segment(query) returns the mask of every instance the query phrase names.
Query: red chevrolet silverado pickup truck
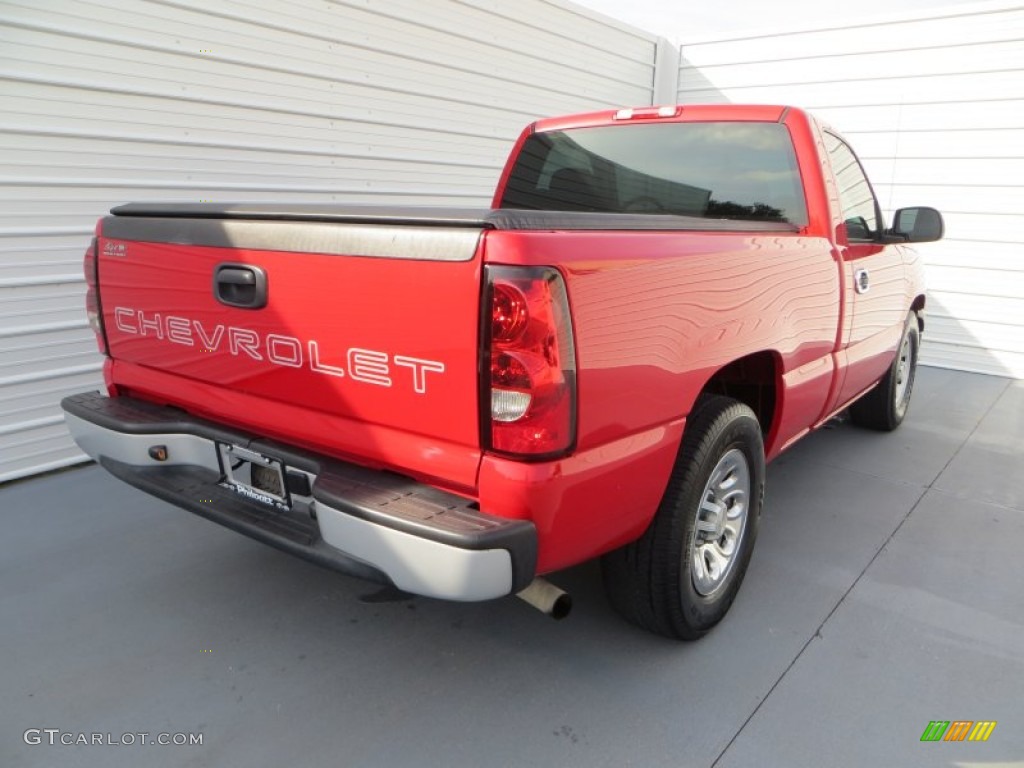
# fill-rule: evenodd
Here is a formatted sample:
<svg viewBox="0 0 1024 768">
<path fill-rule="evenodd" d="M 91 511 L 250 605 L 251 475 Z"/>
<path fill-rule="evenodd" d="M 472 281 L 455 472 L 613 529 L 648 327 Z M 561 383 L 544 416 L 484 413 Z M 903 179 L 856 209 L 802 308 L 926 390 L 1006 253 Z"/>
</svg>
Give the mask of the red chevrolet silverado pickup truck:
<svg viewBox="0 0 1024 768">
<path fill-rule="evenodd" d="M 724 617 L 741 584 L 756 537 L 767 461 L 845 408 L 860 425 L 890 431 L 902 422 L 912 392 L 925 304 L 921 263 L 907 243 L 941 238 L 943 218 L 933 208 L 901 208 L 889 228 L 858 159 L 843 138 L 802 110 L 778 106 L 717 105 L 625 109 L 537 121 L 525 129 L 512 151 L 489 209 L 343 207 L 335 205 L 129 204 L 101 220 L 85 257 L 88 313 L 104 358 L 106 390 L 65 398 L 66 422 L 81 448 L 123 481 L 229 528 L 328 567 L 429 597 L 476 602 L 516 593 L 551 613 L 565 613 L 568 598 L 542 576 L 601 555 L 609 600 L 631 622 L 673 638 L 697 639 Z"/>
</svg>

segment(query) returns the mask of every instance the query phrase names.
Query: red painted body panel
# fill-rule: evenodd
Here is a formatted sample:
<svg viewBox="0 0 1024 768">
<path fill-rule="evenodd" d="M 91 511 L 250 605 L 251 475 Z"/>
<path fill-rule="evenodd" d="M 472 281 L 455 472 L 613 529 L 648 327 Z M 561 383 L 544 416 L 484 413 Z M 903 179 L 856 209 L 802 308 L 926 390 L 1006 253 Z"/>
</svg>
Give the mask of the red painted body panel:
<svg viewBox="0 0 1024 768">
<path fill-rule="evenodd" d="M 777 122 L 788 108 L 780 105 L 725 105 L 683 105 L 677 108 L 679 113 L 673 117 L 657 118 L 658 122 L 725 121 L 738 122 Z M 603 110 L 590 113 L 541 119 L 535 123 L 535 130 L 539 132 L 615 124 L 622 125 L 630 125 L 630 120 L 615 120 L 619 110 Z M 649 108 L 640 107 L 636 110 L 649 110 Z"/>
<path fill-rule="evenodd" d="M 578 446 L 584 450 L 685 416 L 708 379 L 725 364 L 755 352 L 769 351 L 778 356 L 782 374 L 815 363 L 833 352 L 837 330 L 838 270 L 828 240 L 797 235 L 767 235 L 682 232 L 494 232 L 487 235 L 485 261 L 507 264 L 558 264 L 566 279 L 576 334 L 579 396 Z M 818 384 L 818 395 L 805 394 L 803 410 L 790 409 L 778 432 L 783 439 L 796 424 L 812 424 L 823 411 L 830 381 L 825 375 L 809 378 Z"/>
<path fill-rule="evenodd" d="M 679 115 L 664 120 L 784 121 L 793 139 L 808 206 L 808 225 L 795 233 L 733 232 L 580 231 L 486 231 L 472 262 L 446 263 L 140 244 L 131 260 L 102 257 L 100 269 L 104 314 L 114 364 L 104 367 L 109 387 L 185 408 L 194 413 L 367 465 L 389 468 L 477 499 L 483 512 L 535 522 L 540 545 L 538 570 L 543 573 L 588 559 L 638 537 L 652 517 L 667 483 L 689 412 L 707 382 L 726 365 L 754 354 L 771 356 L 777 405 L 765 446 L 769 460 L 878 380 L 893 358 L 905 314 L 923 292 L 919 263 L 910 248 L 850 245 L 845 239 L 835 184 L 817 125 L 803 111 L 776 106 L 683 106 Z M 481 275 L 482 264 L 554 266 L 565 280 L 575 336 L 577 377 L 577 442 L 572 456 L 531 464 L 480 452 L 478 381 Z M 382 387 L 259 360 L 222 348 L 212 354 L 130 331 L 157 312 L 198 320 L 205 330 L 220 324 L 250 329 L 262 340 L 272 333 L 319 343 L 325 361 L 334 364 L 352 347 L 385 353 L 396 386 Z M 223 260 L 266 266 L 276 281 L 270 304 L 258 313 L 218 306 L 210 296 L 210 268 Z M 497 205 L 519 149 L 531 132 L 628 123 L 607 111 L 540 121 L 522 133 L 495 191 Z M 399 387 L 396 354 L 444 361 L 445 372 L 429 378 L 428 392 L 415 392 L 410 378 Z M 875 290 L 866 296 L 853 293 L 853 271 L 870 258 Z M 117 306 L 144 311 L 142 317 L 115 314 Z"/>
<path fill-rule="evenodd" d="M 122 365 L 114 369 L 114 382 L 187 407 L 192 411 L 345 457 L 430 477 L 435 482 L 472 489 L 479 460 L 477 357 L 480 261 L 450 262 L 401 260 L 131 242 L 129 257 L 101 255 L 103 309 L 111 355 Z M 272 276 L 267 306 L 257 311 L 229 307 L 215 301 L 210 284 L 215 264 L 235 261 L 263 268 Z M 417 371 L 405 364 L 409 358 L 443 364 L 444 370 Z"/>
<path fill-rule="evenodd" d="M 538 573 L 545 573 L 575 564 L 617 547 L 638 537 L 646 527 L 664 492 L 666 482 L 677 453 L 685 422 L 680 420 L 612 440 L 589 450 L 579 450 L 565 459 L 542 463 L 523 463 L 485 455 L 481 465 L 478 491 L 481 508 L 499 516 L 530 519 L 536 525 L 538 534 Z"/>
</svg>

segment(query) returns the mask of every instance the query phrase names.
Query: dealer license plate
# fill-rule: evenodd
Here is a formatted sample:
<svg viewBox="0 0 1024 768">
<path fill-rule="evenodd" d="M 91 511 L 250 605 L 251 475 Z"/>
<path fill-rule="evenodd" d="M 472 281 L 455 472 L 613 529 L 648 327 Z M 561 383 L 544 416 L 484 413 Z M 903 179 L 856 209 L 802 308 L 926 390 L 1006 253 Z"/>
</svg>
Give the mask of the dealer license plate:
<svg viewBox="0 0 1024 768">
<path fill-rule="evenodd" d="M 287 511 L 291 508 L 285 481 L 284 466 L 280 461 L 243 447 L 224 443 L 216 443 L 223 473 L 223 480 L 219 484 L 250 500 L 265 504 L 281 511 Z"/>
</svg>

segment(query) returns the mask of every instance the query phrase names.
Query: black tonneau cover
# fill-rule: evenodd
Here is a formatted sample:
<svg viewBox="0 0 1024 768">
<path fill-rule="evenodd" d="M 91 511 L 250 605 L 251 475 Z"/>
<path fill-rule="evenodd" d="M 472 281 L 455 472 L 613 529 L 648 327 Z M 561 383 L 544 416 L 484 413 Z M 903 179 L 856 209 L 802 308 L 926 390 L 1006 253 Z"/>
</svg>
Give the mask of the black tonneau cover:
<svg viewBox="0 0 1024 768">
<path fill-rule="evenodd" d="M 414 206 L 370 206 L 317 203 L 278 204 L 270 203 L 131 203 L 110 209 L 115 217 L 258 220 L 269 221 L 309 221 L 334 223 L 461 227 L 481 229 L 550 231 L 563 230 L 590 231 L 714 231 L 737 232 L 797 232 L 800 228 L 788 223 L 705 218 L 659 214 L 554 211 Z"/>
</svg>

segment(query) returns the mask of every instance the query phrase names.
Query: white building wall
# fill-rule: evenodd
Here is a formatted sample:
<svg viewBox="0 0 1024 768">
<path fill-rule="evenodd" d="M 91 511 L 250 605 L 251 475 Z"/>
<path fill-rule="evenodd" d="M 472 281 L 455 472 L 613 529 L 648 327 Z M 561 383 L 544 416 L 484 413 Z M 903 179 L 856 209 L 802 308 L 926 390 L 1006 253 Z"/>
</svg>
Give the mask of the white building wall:
<svg viewBox="0 0 1024 768">
<path fill-rule="evenodd" d="M 906 205 L 931 205 L 943 211 L 948 228 L 944 241 L 918 247 L 926 261 L 929 289 L 923 363 L 1024 379 L 1024 176 L 1024 6 L 1003 1 L 939 7 L 933 11 L 848 25 L 769 32 L 733 39 L 682 45 L 678 90 L 679 102 L 723 102 L 789 103 L 809 108 L 848 137 L 863 161 L 886 213 Z"/>
<path fill-rule="evenodd" d="M 0 482 L 84 459 L 66 434 L 58 404 L 63 395 L 100 386 L 100 359 L 84 315 L 81 258 L 96 219 L 116 204 L 132 200 L 200 201 L 259 200 L 487 205 L 511 142 L 526 123 L 538 117 L 615 105 L 652 103 L 656 38 L 558 0 L 387 0 L 244 0 L 0 0 Z"/>
</svg>

